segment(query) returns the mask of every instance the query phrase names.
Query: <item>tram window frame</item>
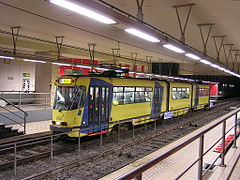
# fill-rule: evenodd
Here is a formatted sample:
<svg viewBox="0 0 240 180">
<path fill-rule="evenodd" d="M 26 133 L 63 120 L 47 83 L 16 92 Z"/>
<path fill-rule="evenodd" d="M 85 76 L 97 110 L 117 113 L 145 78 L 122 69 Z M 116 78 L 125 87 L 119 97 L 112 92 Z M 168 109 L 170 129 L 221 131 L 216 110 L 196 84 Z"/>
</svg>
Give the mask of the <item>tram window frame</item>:
<svg viewBox="0 0 240 180">
<path fill-rule="evenodd" d="M 190 88 L 188 87 L 172 87 L 172 98 L 173 100 L 184 99 L 189 99 L 190 97 Z"/>
<path fill-rule="evenodd" d="M 151 87 L 135 86 L 137 87 L 131 86 L 114 86 L 113 89 L 113 98 L 116 97 L 117 94 L 122 94 L 123 96 L 123 102 L 118 101 L 113 99 L 113 105 L 117 105 L 132 104 L 138 103 L 151 102 L 152 100 L 152 94 L 153 88 Z M 131 94 L 129 95 L 133 96 L 133 100 L 132 98 L 130 102 L 128 99 L 128 101 L 126 100 L 127 94 Z M 141 98 L 140 96 L 139 100 L 136 100 L 137 95 L 136 94 L 138 93 L 142 93 Z"/>
<path fill-rule="evenodd" d="M 207 88 L 200 88 L 199 91 L 199 97 L 208 97 L 209 95 L 209 89 Z"/>
</svg>

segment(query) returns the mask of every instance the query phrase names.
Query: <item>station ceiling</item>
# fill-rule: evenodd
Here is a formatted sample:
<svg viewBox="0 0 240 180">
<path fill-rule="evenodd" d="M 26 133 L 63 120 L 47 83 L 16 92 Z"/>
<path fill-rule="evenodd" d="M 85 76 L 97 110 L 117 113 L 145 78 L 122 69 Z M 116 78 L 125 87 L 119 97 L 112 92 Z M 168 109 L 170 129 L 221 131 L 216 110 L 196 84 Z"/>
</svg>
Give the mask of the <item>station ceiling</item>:
<svg viewBox="0 0 240 180">
<path fill-rule="evenodd" d="M 151 43 L 133 36 L 124 32 L 124 28 L 121 24 L 111 25 L 106 25 L 50 3 L 45 0 L 0 0 L 0 20 L 1 24 L 0 29 L 1 30 L 0 37 L 3 41 L 0 41 L 0 47 L 8 48 L 12 48 L 12 37 L 4 33 L 11 32 L 11 27 L 21 26 L 19 34 L 38 39 L 38 40 L 29 40 L 19 37 L 17 44 L 17 49 L 39 52 L 56 52 L 56 45 L 46 45 L 47 43 L 38 41 L 40 39 L 55 42 L 55 36 L 64 36 L 63 43 L 75 47 L 88 49 L 88 43 L 96 43 L 95 51 L 112 55 L 112 49 L 116 49 L 120 48 L 119 55 L 129 58 L 129 63 L 131 63 L 131 53 L 137 53 L 137 58 L 141 61 L 145 62 L 150 59 L 154 62 L 174 62 L 182 64 L 191 65 L 202 64 L 197 61 L 192 60 L 183 55 L 172 52 L 163 47 L 160 43 Z M 240 15 L 239 11 L 240 7 L 240 0 L 173 0 L 144 0 L 143 5 L 143 21 L 172 36 L 180 40 L 180 30 L 176 13 L 174 6 L 184 4 L 195 3 L 191 10 L 185 33 L 186 44 L 203 52 L 203 46 L 199 28 L 197 24 L 214 23 L 209 38 L 207 45 L 207 55 L 216 60 L 217 54 L 212 36 L 226 36 L 223 41 L 223 44 L 233 44 L 231 53 L 232 57 L 227 63 L 230 68 L 236 67 L 240 61 L 240 56 L 235 54 L 240 54 L 237 50 L 240 49 L 240 24 L 239 26 Z M 137 14 L 137 5 L 136 0 L 106 0 L 104 1 L 134 16 Z M 88 52 L 77 54 L 63 47 L 62 52 L 67 56 L 74 57 L 89 58 Z M 188 11 L 188 7 L 178 7 L 180 21 L 184 26 Z M 205 65 L 198 66 L 207 74 L 211 74 L 213 68 Z M 220 52 L 220 64 L 226 64 L 226 60 L 223 47 Z M 206 38 L 209 26 L 202 26 L 204 38 Z M 95 57 L 107 62 L 111 56 L 97 56 Z M 226 51 L 228 56 L 230 46 L 226 46 Z M 221 74 L 226 74 L 216 70 L 214 73 Z M 93 0 L 93 2 L 103 4 L 98 0 Z M 220 46 L 220 39 L 217 39 L 217 45 Z M 235 63 L 231 62 L 234 58 Z"/>
</svg>

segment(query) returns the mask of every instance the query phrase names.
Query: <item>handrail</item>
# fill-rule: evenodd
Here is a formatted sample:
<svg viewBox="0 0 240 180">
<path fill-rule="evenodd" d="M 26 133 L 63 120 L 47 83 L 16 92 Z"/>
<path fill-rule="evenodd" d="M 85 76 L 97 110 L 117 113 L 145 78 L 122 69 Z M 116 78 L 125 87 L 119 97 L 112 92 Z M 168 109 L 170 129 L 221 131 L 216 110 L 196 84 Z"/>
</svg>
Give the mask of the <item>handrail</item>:
<svg viewBox="0 0 240 180">
<path fill-rule="evenodd" d="M 14 116 L 19 118 L 23 120 L 23 126 L 22 123 L 20 123 L 2 114 L 0 114 L 2 116 L 9 120 L 10 120 L 16 123 L 24 128 L 24 135 L 26 132 L 26 118 L 28 117 L 28 113 L 15 105 L 4 98 L 2 97 L 0 97 L 0 99 L 4 101 L 9 104 L 23 113 L 23 117 L 22 117 L 11 111 L 1 106 L 0 107 L 1 108 L 5 110 L 14 115 Z"/>
<path fill-rule="evenodd" d="M 235 110 L 231 112 L 230 112 L 222 117 L 218 118 L 219 120 L 219 121 L 211 126 L 192 137 L 181 143 L 172 148 L 166 152 L 154 158 L 148 162 L 125 174 L 117 178 L 117 180 L 126 180 L 133 179 L 137 177 L 141 177 L 143 172 L 144 172 L 168 157 L 176 152 L 180 150 L 195 140 L 202 137 L 205 134 L 217 126 L 225 122 L 226 122 L 227 119 L 235 115 L 239 112 L 240 112 L 240 108 L 239 108 Z M 224 151 L 225 147 L 224 143 L 222 143 L 223 148 L 223 152 L 221 155 L 225 153 Z M 236 129 L 236 122 L 235 120 L 235 126 L 234 126 Z M 201 155 L 200 160 L 203 156 L 203 153 L 202 156 Z M 225 139 L 225 134 L 224 135 L 224 141 Z M 236 135 L 235 133 L 235 137 L 236 139 Z M 226 133 L 225 131 L 223 132 Z"/>
<path fill-rule="evenodd" d="M 15 105 L 9 101 L 2 97 L 0 97 L 0 99 L 1 99 L 9 104 L 10 104 L 17 109 L 21 111 L 26 115 L 28 116 L 28 113 Z"/>
</svg>

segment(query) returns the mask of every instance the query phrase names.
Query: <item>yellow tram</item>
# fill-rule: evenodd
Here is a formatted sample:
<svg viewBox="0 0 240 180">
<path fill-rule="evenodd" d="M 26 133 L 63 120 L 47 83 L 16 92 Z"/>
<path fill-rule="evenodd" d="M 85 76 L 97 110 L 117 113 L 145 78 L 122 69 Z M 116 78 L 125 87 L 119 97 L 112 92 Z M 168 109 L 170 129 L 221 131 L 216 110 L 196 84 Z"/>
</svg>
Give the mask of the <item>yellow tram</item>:
<svg viewBox="0 0 240 180">
<path fill-rule="evenodd" d="M 81 130 L 80 136 L 93 135 L 103 133 L 107 133 L 113 130 L 114 126 L 113 122 L 125 119 L 137 118 L 133 121 L 123 122 L 126 124 L 130 123 L 134 125 L 138 125 L 146 122 L 141 120 L 145 119 L 148 122 L 158 119 L 163 112 L 172 112 L 172 116 L 176 116 L 184 114 L 190 110 L 206 108 L 209 104 L 209 85 L 180 82 L 172 82 L 161 80 L 118 78 L 112 77 L 90 76 L 62 76 L 56 80 L 55 85 L 57 86 L 54 103 L 52 123 L 50 126 L 51 131 L 62 132 L 74 131 L 78 127 L 84 128 L 87 130 Z M 79 132 L 70 132 L 67 136 L 74 137 L 79 137 Z M 138 118 L 137 117 L 146 116 L 143 118 Z"/>
</svg>

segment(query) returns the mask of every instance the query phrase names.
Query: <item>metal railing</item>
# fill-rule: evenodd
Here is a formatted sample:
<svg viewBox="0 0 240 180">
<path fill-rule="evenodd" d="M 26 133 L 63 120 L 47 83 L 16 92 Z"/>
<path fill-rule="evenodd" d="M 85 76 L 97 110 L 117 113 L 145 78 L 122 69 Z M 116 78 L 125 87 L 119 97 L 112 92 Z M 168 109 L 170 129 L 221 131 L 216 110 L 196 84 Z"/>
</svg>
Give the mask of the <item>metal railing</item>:
<svg viewBox="0 0 240 180">
<path fill-rule="evenodd" d="M 33 91 L 0 91 L 0 97 L 2 97 L 4 98 L 13 104 L 20 106 L 18 107 L 27 106 L 41 106 L 45 108 L 45 109 L 52 106 L 51 103 L 51 95 L 54 93 L 43 92 L 37 93 Z"/>
<path fill-rule="evenodd" d="M 13 118 L 8 116 L 1 113 L 0 112 L 0 116 L 4 117 L 6 119 L 19 125 L 23 127 L 23 131 L 25 135 L 26 133 L 26 121 L 28 114 L 28 113 L 23 110 L 7 100 L 2 97 L 0 97 L 0 100 L 4 101 L 5 103 L 17 110 L 21 112 L 22 114 L 22 116 L 17 114 L 17 113 L 14 112 L 5 107 L 0 105 L 0 109 L 2 109 L 7 112 L 11 114 L 12 116 L 13 114 L 14 120 Z M 21 122 L 16 121 L 19 120 L 19 118 Z"/>
<path fill-rule="evenodd" d="M 220 118 L 218 122 L 204 130 L 180 144 L 166 152 L 156 157 L 148 162 L 129 172 L 117 178 L 117 180 L 126 180 L 135 179 L 139 180 L 143 179 L 143 175 L 151 168 L 155 166 L 164 160 L 180 150 L 187 146 L 191 143 L 197 140 L 199 140 L 199 154 L 198 158 L 194 160 L 194 162 L 185 169 L 182 173 L 178 175 L 175 179 L 179 179 L 180 178 L 186 173 L 195 165 L 198 163 L 197 173 L 198 177 L 199 180 L 202 180 L 203 176 L 207 173 L 216 161 L 220 158 L 221 158 L 221 166 L 225 166 L 225 156 L 227 152 L 227 148 L 225 145 L 225 138 L 226 134 L 230 132 L 232 129 L 234 132 L 234 136 L 232 144 L 233 144 L 233 148 L 236 148 L 236 140 L 238 136 L 237 132 L 238 118 L 238 113 L 240 112 L 240 108 L 237 109 Z M 215 128 L 220 125 L 222 125 L 222 134 L 220 138 L 215 142 L 204 152 L 204 135 Z M 222 151 L 219 156 L 217 156 L 210 166 L 206 169 L 204 173 L 203 172 L 203 158 L 210 150 L 214 148 L 214 146 L 218 144 L 220 141 L 221 143 L 221 147 Z M 230 119 L 232 117 L 234 117 L 234 125 L 231 127 L 226 132 L 226 121 Z"/>
</svg>

